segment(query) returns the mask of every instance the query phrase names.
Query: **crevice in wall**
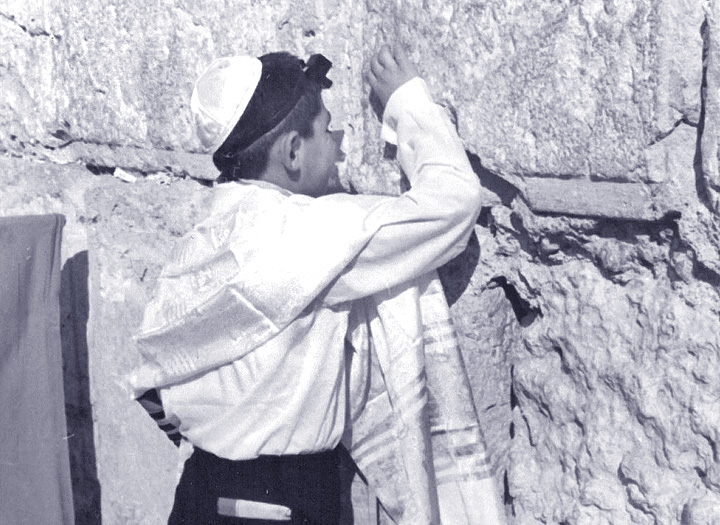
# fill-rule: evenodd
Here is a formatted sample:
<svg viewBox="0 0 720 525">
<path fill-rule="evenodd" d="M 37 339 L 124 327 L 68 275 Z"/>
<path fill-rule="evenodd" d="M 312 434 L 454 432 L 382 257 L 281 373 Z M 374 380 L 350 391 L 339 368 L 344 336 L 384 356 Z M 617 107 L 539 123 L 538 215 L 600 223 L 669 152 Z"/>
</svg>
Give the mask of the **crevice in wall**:
<svg viewBox="0 0 720 525">
<path fill-rule="evenodd" d="M 85 165 L 86 169 L 94 175 L 98 176 L 103 175 L 112 175 L 115 169 L 114 167 L 102 166 L 89 163 Z"/>
<path fill-rule="evenodd" d="M 508 474 L 506 470 L 503 476 L 503 501 L 505 506 L 510 508 L 511 514 L 514 518 L 516 516 L 516 512 L 514 506 L 514 498 L 510 492 Z"/>
<path fill-rule="evenodd" d="M 509 483 L 508 470 L 506 469 L 503 476 L 503 497 L 504 505 L 509 508 L 512 516 L 514 517 L 516 513 L 514 505 L 514 498 L 511 493 Z M 510 371 L 510 408 L 511 414 L 518 406 L 518 401 L 515 390 L 514 371 L 514 366 L 511 364 Z M 515 423 L 511 417 L 509 428 L 509 435 L 511 442 L 515 437 Z"/>
<path fill-rule="evenodd" d="M 702 61 L 702 73 L 700 91 L 700 108 L 699 119 L 697 127 L 697 136 L 693 167 L 695 174 L 695 180 L 696 192 L 701 203 L 709 210 L 714 212 L 711 192 L 703 170 L 703 158 L 702 143 L 705 129 L 707 84 L 707 72 L 708 68 L 707 63 L 710 46 L 710 40 L 711 36 L 707 16 L 701 25 L 700 32 L 703 40 Z"/>
<path fill-rule="evenodd" d="M 59 140 L 54 145 L 48 136 L 45 141 L 33 141 L 28 143 L 15 137 L 14 141 L 17 146 L 5 151 L 13 156 L 63 165 L 77 163 L 92 166 L 106 174 L 117 168 L 145 176 L 161 172 L 177 178 L 188 178 L 198 181 L 212 181 L 217 173 L 210 155 L 179 150 L 159 149 L 150 149 L 132 145 L 123 145 L 72 138 L 66 130 L 58 129 L 49 135 Z"/>
<path fill-rule="evenodd" d="M 520 294 L 515 286 L 509 282 L 507 278 L 503 276 L 499 276 L 490 280 L 491 283 L 503 289 L 506 297 L 510 303 L 516 318 L 522 327 L 528 327 L 541 313 L 540 309 L 531 305 L 529 301 L 525 300 Z"/>
<path fill-rule="evenodd" d="M 698 127 L 698 124 L 692 123 L 686 118 L 681 118 L 675 122 L 670 130 L 662 132 L 657 134 L 654 138 L 649 144 L 650 147 L 657 144 L 671 135 L 683 124 L 691 125 L 689 126 L 694 127 Z"/>
<path fill-rule="evenodd" d="M 514 369 L 514 365 L 511 365 L 510 370 L 510 411 L 513 412 L 515 408 L 519 407 L 518 399 L 515 390 Z M 515 438 L 516 431 L 514 421 L 511 419 L 509 426 L 509 436 L 511 440 Z"/>
<path fill-rule="evenodd" d="M 567 363 L 563 349 L 558 345 L 556 344 L 551 347 L 551 350 L 557 354 L 560 360 L 560 368 L 563 373 L 569 375 L 571 374 L 571 370 Z"/>
<path fill-rule="evenodd" d="M 511 366 L 510 373 L 511 378 L 510 395 L 510 406 L 511 410 L 519 406 L 517 395 L 515 391 L 514 372 L 514 366 Z"/>
<path fill-rule="evenodd" d="M 0 17 L 1 17 L 9 21 L 19 28 L 28 35 L 32 37 L 49 37 L 53 38 L 57 40 L 62 40 L 62 35 L 50 33 L 44 29 L 39 27 L 30 27 L 22 24 L 17 21 L 13 15 L 9 15 L 5 13 L 0 12 Z"/>
<path fill-rule="evenodd" d="M 614 282 L 624 283 L 630 272 L 649 271 L 658 276 L 658 272 L 673 267 L 673 254 L 678 251 L 685 252 L 690 249 L 680 236 L 678 222 L 681 218 L 679 213 L 668 213 L 658 220 L 650 221 L 607 218 L 598 219 L 588 218 L 574 218 L 559 214 L 519 213 L 515 211 L 511 216 L 512 228 L 503 228 L 503 232 L 514 236 L 523 250 L 536 262 L 549 266 L 559 266 L 573 259 L 584 259 L 594 264 L 605 278 Z M 671 281 L 682 280 L 679 274 L 671 271 L 667 274 Z M 704 280 L 715 281 L 711 275 L 705 275 Z"/>
</svg>

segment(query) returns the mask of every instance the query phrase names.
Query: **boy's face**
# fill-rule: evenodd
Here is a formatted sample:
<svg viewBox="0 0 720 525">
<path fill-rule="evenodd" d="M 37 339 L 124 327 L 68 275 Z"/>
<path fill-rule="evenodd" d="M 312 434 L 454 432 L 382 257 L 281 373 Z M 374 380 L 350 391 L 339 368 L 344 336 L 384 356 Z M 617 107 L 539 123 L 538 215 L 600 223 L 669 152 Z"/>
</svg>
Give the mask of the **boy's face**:
<svg viewBox="0 0 720 525">
<path fill-rule="evenodd" d="M 321 100 L 321 111 L 313 122 L 313 137 L 303 138 L 304 148 L 302 160 L 300 183 L 300 193 L 315 197 L 320 196 L 336 191 L 339 186 L 337 162 L 342 161 L 342 153 L 340 149 L 340 142 L 342 138 L 342 132 L 334 132 L 329 129 L 331 116 Z"/>
</svg>

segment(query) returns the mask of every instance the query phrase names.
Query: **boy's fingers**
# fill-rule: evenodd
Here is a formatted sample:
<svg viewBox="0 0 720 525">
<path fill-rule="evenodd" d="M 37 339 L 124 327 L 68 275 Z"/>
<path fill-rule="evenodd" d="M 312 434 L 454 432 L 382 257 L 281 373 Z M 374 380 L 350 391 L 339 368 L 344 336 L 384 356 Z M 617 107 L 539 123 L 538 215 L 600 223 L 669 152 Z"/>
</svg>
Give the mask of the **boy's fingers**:
<svg viewBox="0 0 720 525">
<path fill-rule="evenodd" d="M 377 54 L 377 58 L 379 63 L 385 68 L 390 68 L 396 66 L 396 62 L 391 51 L 389 46 L 383 45 Z"/>
<path fill-rule="evenodd" d="M 409 65 L 410 61 L 403 47 L 396 43 L 393 47 L 393 53 L 396 61 L 401 68 L 405 68 Z"/>
<path fill-rule="evenodd" d="M 384 68 L 384 67 L 380 62 L 377 54 L 376 56 L 373 56 L 370 62 L 370 69 L 373 74 L 377 76 Z"/>
</svg>

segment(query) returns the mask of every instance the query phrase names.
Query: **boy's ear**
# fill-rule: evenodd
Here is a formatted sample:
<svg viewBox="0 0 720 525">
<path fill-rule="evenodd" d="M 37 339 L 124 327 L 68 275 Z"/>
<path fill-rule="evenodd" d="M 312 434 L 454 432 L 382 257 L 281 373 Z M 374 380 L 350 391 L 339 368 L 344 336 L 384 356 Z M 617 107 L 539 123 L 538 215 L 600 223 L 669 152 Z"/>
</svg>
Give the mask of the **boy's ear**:
<svg viewBox="0 0 720 525">
<path fill-rule="evenodd" d="M 288 173 L 293 173 L 299 171 L 300 167 L 300 151 L 302 143 L 302 139 L 297 131 L 290 131 L 281 137 L 280 151 L 282 162 Z"/>
</svg>

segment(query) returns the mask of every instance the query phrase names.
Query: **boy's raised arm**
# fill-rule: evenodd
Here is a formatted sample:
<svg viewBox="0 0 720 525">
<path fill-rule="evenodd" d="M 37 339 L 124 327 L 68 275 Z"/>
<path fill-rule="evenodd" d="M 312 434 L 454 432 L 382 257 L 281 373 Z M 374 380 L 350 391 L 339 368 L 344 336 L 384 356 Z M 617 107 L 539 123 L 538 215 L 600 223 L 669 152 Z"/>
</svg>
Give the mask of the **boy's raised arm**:
<svg viewBox="0 0 720 525">
<path fill-rule="evenodd" d="M 425 83 L 418 75 L 415 67 L 401 49 L 383 46 L 371 61 L 366 78 L 385 107 L 383 118 L 383 138 L 398 145 L 398 160 L 413 187 L 399 197 L 361 196 L 353 200 L 368 209 L 367 225 L 377 230 L 360 254 L 338 279 L 326 296 L 326 302 L 335 303 L 366 296 L 402 283 L 435 269 L 459 254 L 467 244 L 481 207 L 481 188 L 455 129 L 444 110 L 433 102 Z"/>
</svg>

